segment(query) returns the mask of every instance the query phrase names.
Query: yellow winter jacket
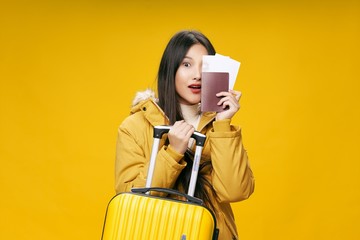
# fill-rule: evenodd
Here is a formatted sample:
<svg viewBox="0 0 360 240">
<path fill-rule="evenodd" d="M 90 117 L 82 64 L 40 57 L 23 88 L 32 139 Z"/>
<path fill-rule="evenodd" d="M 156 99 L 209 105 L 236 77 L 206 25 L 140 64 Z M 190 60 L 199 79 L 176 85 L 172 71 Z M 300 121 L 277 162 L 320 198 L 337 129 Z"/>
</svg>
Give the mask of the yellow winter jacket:
<svg viewBox="0 0 360 240">
<path fill-rule="evenodd" d="M 247 154 L 243 146 L 242 141 L 241 131 L 239 127 L 230 125 L 230 120 L 214 121 L 216 113 L 203 113 L 197 130 L 207 136 L 203 151 L 203 156 L 208 156 L 204 159 L 211 159 L 213 168 L 208 177 L 217 195 L 213 200 L 217 213 L 216 217 L 220 240 L 238 239 L 238 236 L 233 214 L 230 203 L 240 201 L 248 198 L 254 192 L 254 179 L 253 174 L 249 165 Z M 131 114 L 122 123 L 119 127 L 116 152 L 115 175 L 115 187 L 116 193 L 123 192 L 128 192 L 134 187 L 145 187 L 148 166 L 153 142 L 153 127 L 157 125 L 169 124 L 167 118 L 154 100 L 149 98 L 138 103 L 131 110 Z M 170 147 L 164 145 L 165 139 L 163 138 L 161 142 L 156 161 L 156 165 L 152 182 L 152 186 L 168 188 L 172 188 L 177 178 L 186 165 L 182 154 L 178 153 Z"/>
</svg>

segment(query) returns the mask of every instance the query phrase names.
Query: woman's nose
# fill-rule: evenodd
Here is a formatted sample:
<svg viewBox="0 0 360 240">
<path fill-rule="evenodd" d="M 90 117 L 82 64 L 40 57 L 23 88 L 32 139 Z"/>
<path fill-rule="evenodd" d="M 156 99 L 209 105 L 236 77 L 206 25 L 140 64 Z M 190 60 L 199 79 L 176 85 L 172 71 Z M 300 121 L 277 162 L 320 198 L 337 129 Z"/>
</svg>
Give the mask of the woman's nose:
<svg viewBox="0 0 360 240">
<path fill-rule="evenodd" d="M 201 67 L 199 67 L 195 69 L 194 72 L 194 76 L 193 80 L 201 80 Z"/>
</svg>

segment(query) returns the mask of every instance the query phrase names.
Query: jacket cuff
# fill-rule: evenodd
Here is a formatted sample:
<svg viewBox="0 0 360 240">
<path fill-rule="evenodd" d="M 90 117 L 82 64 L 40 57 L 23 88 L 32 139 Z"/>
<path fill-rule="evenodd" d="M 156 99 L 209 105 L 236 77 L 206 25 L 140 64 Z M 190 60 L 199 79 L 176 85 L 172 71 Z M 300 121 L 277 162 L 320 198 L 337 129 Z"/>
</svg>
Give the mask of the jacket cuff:
<svg viewBox="0 0 360 240">
<path fill-rule="evenodd" d="M 168 147 L 167 145 L 166 152 L 176 161 L 178 162 L 185 156 L 179 153 L 175 150 L 169 145 Z"/>
<path fill-rule="evenodd" d="M 230 123 L 230 119 L 225 119 L 223 120 L 214 121 L 213 123 L 213 126 L 214 132 L 230 132 L 231 130 Z"/>
</svg>

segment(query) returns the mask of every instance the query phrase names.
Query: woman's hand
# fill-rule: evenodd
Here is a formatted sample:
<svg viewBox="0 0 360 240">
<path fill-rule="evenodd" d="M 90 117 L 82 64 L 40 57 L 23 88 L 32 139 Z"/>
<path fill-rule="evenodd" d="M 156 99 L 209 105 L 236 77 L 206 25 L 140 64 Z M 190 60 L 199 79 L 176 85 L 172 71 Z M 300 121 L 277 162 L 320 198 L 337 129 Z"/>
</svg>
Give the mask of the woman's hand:
<svg viewBox="0 0 360 240">
<path fill-rule="evenodd" d="M 221 92 L 215 95 L 218 97 L 222 97 L 218 103 L 219 107 L 221 104 L 225 110 L 221 112 L 218 112 L 216 116 L 216 120 L 231 119 L 240 108 L 240 106 L 239 101 L 242 93 L 234 90 L 230 90 L 227 92 Z"/>
<path fill-rule="evenodd" d="M 170 129 L 168 133 L 169 145 L 176 151 L 181 154 L 184 154 L 188 146 L 188 143 L 190 138 L 194 132 L 195 130 L 193 126 L 187 123 L 183 120 L 174 123 L 174 124 Z"/>
</svg>

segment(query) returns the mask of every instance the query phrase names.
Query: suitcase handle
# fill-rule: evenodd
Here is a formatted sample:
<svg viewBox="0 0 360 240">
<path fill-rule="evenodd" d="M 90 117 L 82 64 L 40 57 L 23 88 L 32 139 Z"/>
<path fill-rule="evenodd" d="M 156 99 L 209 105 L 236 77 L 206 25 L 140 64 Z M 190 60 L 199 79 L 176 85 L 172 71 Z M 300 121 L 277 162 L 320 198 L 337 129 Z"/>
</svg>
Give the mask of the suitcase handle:
<svg viewBox="0 0 360 240">
<path fill-rule="evenodd" d="M 163 193 L 171 194 L 181 196 L 185 198 L 186 198 L 187 201 L 193 203 L 203 205 L 203 201 L 200 199 L 178 191 L 173 189 L 165 188 L 154 187 L 151 187 L 147 188 L 133 188 L 130 190 L 134 193 L 140 193 L 144 194 L 150 191 L 155 191 Z"/>
<path fill-rule="evenodd" d="M 161 139 L 163 135 L 163 134 L 168 133 L 171 127 L 171 126 L 166 125 L 162 125 L 160 126 L 155 126 L 154 128 L 154 132 L 153 137 L 159 139 Z M 206 136 L 202 134 L 197 131 L 196 131 L 190 136 L 196 140 L 196 144 L 197 146 L 201 146 L 203 147 L 205 143 Z"/>
</svg>

